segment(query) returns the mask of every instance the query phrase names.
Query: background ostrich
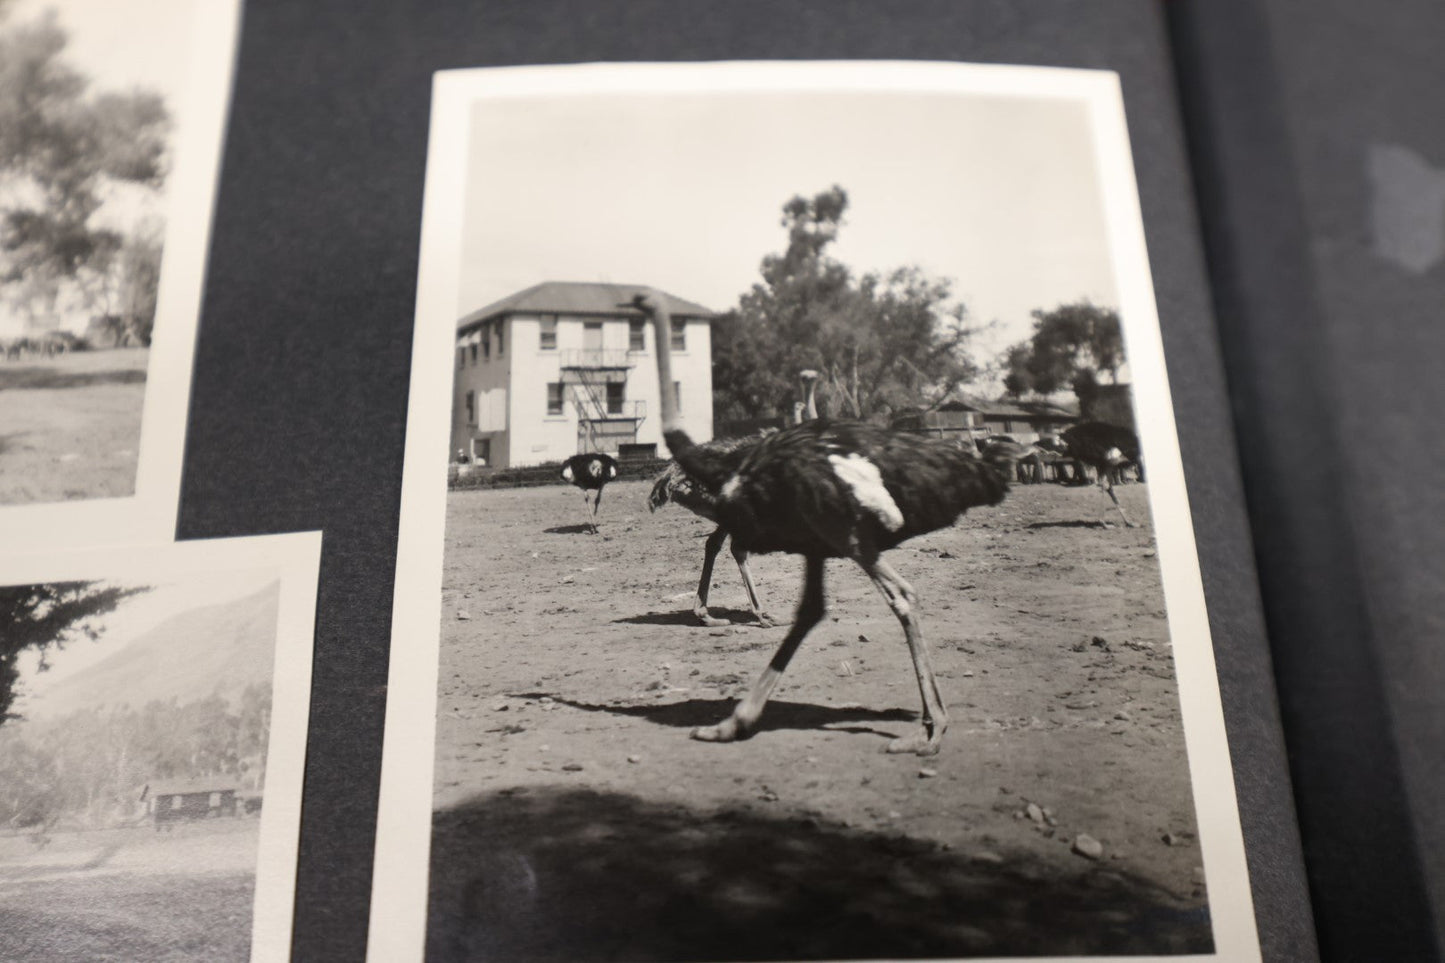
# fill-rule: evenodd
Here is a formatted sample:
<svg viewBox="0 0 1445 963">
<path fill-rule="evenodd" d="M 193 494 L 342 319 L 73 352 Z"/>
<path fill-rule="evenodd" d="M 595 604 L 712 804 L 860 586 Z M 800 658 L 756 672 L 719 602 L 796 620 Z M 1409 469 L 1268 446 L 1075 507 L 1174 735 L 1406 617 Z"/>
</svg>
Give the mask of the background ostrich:
<svg viewBox="0 0 1445 963">
<path fill-rule="evenodd" d="M 1092 467 L 1096 473 L 1098 486 L 1113 502 L 1126 526 L 1137 527 L 1128 517 L 1113 490 L 1116 470 L 1123 465 L 1140 462 L 1140 446 L 1136 434 L 1128 429 L 1100 422 L 1086 422 L 1069 428 L 1060 435 L 1068 454 L 1081 464 Z"/>
<path fill-rule="evenodd" d="M 585 453 L 572 456 L 565 461 L 559 474 L 562 479 L 581 489 L 586 513 L 586 522 L 593 534 L 598 534 L 596 518 L 602 492 L 607 482 L 619 476 L 619 465 L 615 459 L 604 453 Z M 595 499 L 589 499 L 589 492 L 595 492 Z"/>
<path fill-rule="evenodd" d="M 707 626 L 731 625 L 730 620 L 713 616 L 708 611 L 707 604 L 715 560 L 728 536 L 727 529 L 720 523 L 716 513 L 717 496 L 691 477 L 674 459 L 655 482 L 649 498 L 649 509 L 654 512 L 671 501 L 718 525 L 705 542 L 705 554 L 693 610 L 700 623 Z M 734 541 L 731 550 L 738 567 L 755 619 L 760 626 L 769 627 L 777 623 L 761 611 L 760 602 L 748 564 L 748 553 Z M 713 440 L 704 446 L 720 457 L 732 457 L 757 444 L 763 435 Z"/>
<path fill-rule="evenodd" d="M 694 479 L 674 460 L 656 481 L 649 497 L 649 509 L 654 512 L 669 502 L 679 504 L 695 514 L 717 523 L 716 496 Z M 720 523 L 705 543 L 705 555 L 693 611 L 701 624 L 708 626 L 728 625 L 731 621 L 710 615 L 707 606 L 715 560 L 728 536 L 726 528 Z M 777 623 L 762 611 L 755 584 L 747 563 L 748 553 L 733 542 L 732 550 L 755 618 L 759 626 L 770 627 Z M 814 397 L 819 372 L 810 369 L 799 372 L 807 400 L 794 403 L 794 424 L 818 417 Z M 764 435 L 726 439 L 718 439 L 700 446 L 720 455 L 741 457 L 740 453 L 756 444 Z"/>
<path fill-rule="evenodd" d="M 824 612 L 824 566 L 827 558 L 853 558 L 878 588 L 903 626 L 923 703 L 921 731 L 891 742 L 891 752 L 937 753 L 948 721 L 915 610 L 917 599 L 913 589 L 881 557 L 881 552 L 912 537 L 947 526 L 971 506 L 999 504 L 1006 494 L 1016 452 L 996 451 L 983 458 L 954 443 L 853 422 L 812 421 L 766 436 L 749 448 L 721 453 L 696 444 L 680 428 L 675 402 L 663 392 L 662 417 L 665 442 L 684 471 L 716 497 L 716 514 L 738 548 L 752 553 L 784 551 L 805 557 L 805 583 L 795 619 L 767 668 L 725 722 L 692 731 L 702 741 L 730 741 L 750 735 L 774 687 L 806 634 L 821 620 Z M 670 318 L 661 298 L 649 290 L 638 294 L 630 304 L 649 316 L 658 333 L 657 363 L 661 385 L 671 383 Z"/>
<path fill-rule="evenodd" d="M 818 416 L 815 400 L 817 381 L 821 373 L 812 369 L 805 369 L 798 374 L 802 384 L 805 398 L 802 402 L 795 403 L 795 424 L 799 424 L 805 421 L 815 420 Z"/>
</svg>

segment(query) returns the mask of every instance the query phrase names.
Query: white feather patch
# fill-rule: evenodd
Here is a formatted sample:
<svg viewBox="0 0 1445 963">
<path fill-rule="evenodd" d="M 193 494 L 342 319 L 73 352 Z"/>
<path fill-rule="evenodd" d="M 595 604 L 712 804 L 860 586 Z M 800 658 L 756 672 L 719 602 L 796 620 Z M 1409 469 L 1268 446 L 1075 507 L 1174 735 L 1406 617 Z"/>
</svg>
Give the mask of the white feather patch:
<svg viewBox="0 0 1445 963">
<path fill-rule="evenodd" d="M 563 479 L 569 481 L 569 482 L 573 480 L 573 473 L 572 466 L 569 464 L 564 466 L 562 473 Z"/>
<path fill-rule="evenodd" d="M 884 485 L 879 468 L 860 455 L 854 453 L 847 456 L 829 455 L 829 460 L 837 477 L 848 485 L 860 506 L 876 515 L 888 530 L 895 531 L 904 526 L 903 514 Z"/>
<path fill-rule="evenodd" d="M 721 497 L 725 499 L 731 499 L 736 495 L 741 486 L 741 481 L 739 475 L 732 475 L 723 486 L 720 492 Z"/>
<path fill-rule="evenodd" d="M 1125 459 L 1121 450 L 1117 447 L 1112 447 L 1105 453 L 1105 460 L 1110 464 L 1117 464 L 1123 462 Z"/>
</svg>

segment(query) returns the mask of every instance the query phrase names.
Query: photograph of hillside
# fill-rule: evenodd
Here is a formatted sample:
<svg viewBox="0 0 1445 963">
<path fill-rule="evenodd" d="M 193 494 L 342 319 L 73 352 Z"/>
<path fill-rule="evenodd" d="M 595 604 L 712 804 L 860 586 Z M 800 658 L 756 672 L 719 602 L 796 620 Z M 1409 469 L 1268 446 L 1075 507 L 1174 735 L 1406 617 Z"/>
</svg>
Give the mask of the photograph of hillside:
<svg viewBox="0 0 1445 963">
<path fill-rule="evenodd" d="M 65 933 L 64 958 L 169 958 L 248 959 L 272 711 L 272 680 L 281 587 L 272 571 L 244 577 L 205 575 L 172 582 L 76 581 L 0 587 L 0 909 L 7 921 L 7 960 L 54 959 L 56 933 Z"/>
</svg>

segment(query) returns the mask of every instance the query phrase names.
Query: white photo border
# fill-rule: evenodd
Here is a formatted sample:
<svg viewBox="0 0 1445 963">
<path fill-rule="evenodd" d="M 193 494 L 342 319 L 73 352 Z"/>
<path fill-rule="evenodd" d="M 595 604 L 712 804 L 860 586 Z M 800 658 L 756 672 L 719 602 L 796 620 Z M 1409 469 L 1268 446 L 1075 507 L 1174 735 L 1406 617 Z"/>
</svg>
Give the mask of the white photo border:
<svg viewBox="0 0 1445 963">
<path fill-rule="evenodd" d="M 1137 427 L 1150 472 L 1150 500 L 1175 665 L 1214 941 L 1211 955 L 1091 957 L 1124 961 L 1214 959 L 1242 963 L 1262 959 L 1203 588 L 1172 404 L 1120 82 L 1115 72 L 1065 68 L 914 62 L 820 61 L 618 64 L 485 68 L 438 72 L 434 77 L 393 615 L 393 630 L 367 959 L 404 963 L 422 960 L 426 937 L 446 499 L 446 479 L 456 304 L 461 268 L 462 207 L 472 106 L 478 99 L 625 93 L 672 94 L 760 91 L 885 92 L 1003 96 L 1063 100 L 1083 104 L 1089 112 L 1126 346 L 1133 380 Z"/>
<path fill-rule="evenodd" d="M 173 540 L 175 536 L 192 373 L 214 209 L 241 20 L 242 0 L 192 0 L 184 103 L 178 104 L 174 161 L 165 197 L 166 222 L 155 322 L 148 361 L 134 491 L 130 496 L 32 504 L 0 505 L 0 552 Z"/>
<path fill-rule="evenodd" d="M 256 880 L 252 908 L 251 963 L 285 963 L 290 957 L 308 726 L 322 532 L 308 532 L 60 552 L 0 558 L 0 585 L 26 585 L 79 580 L 182 580 L 197 573 L 274 571 L 280 587 L 272 684 L 271 732 L 267 749 L 265 800 L 260 819 Z"/>
</svg>

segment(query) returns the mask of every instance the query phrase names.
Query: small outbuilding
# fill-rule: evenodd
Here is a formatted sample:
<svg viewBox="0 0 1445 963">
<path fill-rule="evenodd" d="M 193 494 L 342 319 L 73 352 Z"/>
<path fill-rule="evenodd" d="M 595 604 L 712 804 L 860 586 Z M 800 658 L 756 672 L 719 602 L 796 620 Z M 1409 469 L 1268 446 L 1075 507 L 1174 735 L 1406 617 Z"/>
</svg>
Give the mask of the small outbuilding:
<svg viewBox="0 0 1445 963">
<path fill-rule="evenodd" d="M 238 787 L 233 783 L 222 778 L 181 782 L 165 782 L 150 784 L 142 792 L 141 799 L 158 830 L 176 822 L 226 816 L 236 816 L 238 812 L 237 799 Z"/>
</svg>

